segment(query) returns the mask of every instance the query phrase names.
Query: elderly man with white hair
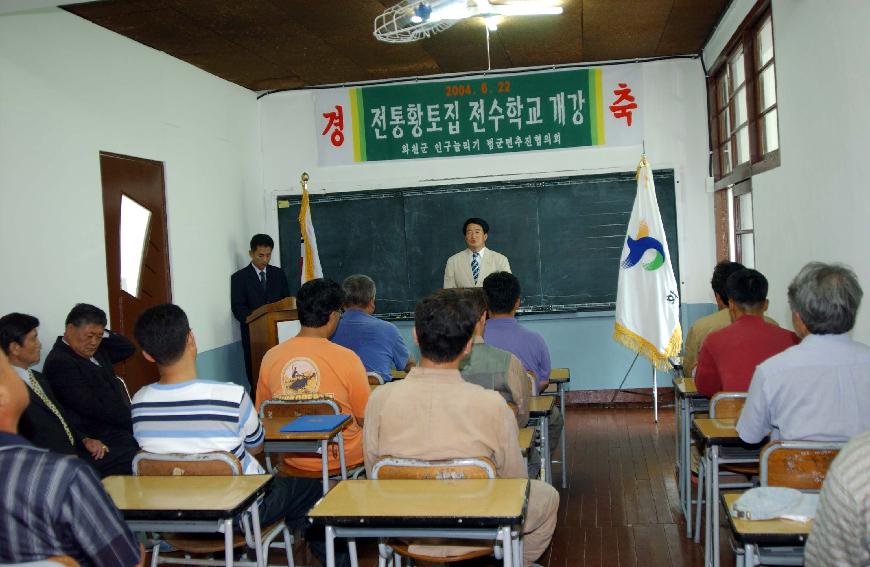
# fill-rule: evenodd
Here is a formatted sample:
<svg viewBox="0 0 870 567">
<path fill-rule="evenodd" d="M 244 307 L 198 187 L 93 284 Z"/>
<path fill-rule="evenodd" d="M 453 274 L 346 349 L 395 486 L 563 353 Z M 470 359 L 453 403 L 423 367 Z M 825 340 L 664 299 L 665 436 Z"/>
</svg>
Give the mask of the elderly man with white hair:
<svg viewBox="0 0 870 567">
<path fill-rule="evenodd" d="M 771 439 L 834 441 L 846 441 L 855 435 L 870 429 L 870 347 L 852 339 L 847 333 L 853 328 L 863 293 L 854 272 L 844 265 L 813 262 L 806 265 L 793 280 L 788 289 L 788 298 L 795 332 L 802 338 L 802 342 L 770 358 L 757 367 L 752 379 L 746 403 L 737 425 L 737 430 L 742 440 L 748 443 L 758 443 L 770 433 Z"/>
</svg>

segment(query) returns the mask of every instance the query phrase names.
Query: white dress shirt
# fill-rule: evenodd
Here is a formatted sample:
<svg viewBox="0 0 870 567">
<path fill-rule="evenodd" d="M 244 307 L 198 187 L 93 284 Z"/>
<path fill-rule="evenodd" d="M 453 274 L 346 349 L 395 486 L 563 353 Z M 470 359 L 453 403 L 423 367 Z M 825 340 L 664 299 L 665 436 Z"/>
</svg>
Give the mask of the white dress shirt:
<svg viewBox="0 0 870 567">
<path fill-rule="evenodd" d="M 770 432 L 771 439 L 833 441 L 845 441 L 857 434 L 870 430 L 870 347 L 853 340 L 846 334 L 838 335 L 808 335 L 800 343 L 765 361 L 757 367 L 751 382 L 747 400 L 737 425 L 737 430 L 741 438 L 748 443 L 758 443 Z"/>
</svg>

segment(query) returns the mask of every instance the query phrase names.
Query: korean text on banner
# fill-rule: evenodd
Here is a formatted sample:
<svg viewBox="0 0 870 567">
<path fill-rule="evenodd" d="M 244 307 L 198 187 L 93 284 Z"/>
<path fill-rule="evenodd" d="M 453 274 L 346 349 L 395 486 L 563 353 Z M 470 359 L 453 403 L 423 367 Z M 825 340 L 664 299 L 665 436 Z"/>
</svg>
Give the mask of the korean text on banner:
<svg viewBox="0 0 870 567">
<path fill-rule="evenodd" d="M 642 69 L 634 63 L 607 67 L 533 72 L 499 76 L 482 76 L 441 81 L 421 81 L 410 84 L 383 85 L 319 91 L 314 94 L 319 165 L 345 165 L 359 162 L 491 154 L 595 146 L 640 145 L 643 137 L 643 110 Z"/>
<path fill-rule="evenodd" d="M 682 336 L 679 318 L 679 296 L 666 238 L 657 201 L 651 168 L 644 157 L 640 162 L 637 175 L 637 193 L 629 222 L 619 270 L 614 335 L 614 340 L 646 357 L 660 370 L 669 370 L 668 358 L 677 355 L 681 348 Z"/>
</svg>

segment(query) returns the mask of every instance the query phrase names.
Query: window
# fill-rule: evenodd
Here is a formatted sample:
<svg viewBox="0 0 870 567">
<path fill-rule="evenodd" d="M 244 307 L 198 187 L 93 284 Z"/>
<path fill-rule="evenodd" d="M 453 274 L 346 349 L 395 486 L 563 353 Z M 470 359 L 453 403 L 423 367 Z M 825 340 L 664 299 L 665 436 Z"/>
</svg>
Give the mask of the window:
<svg viewBox="0 0 870 567">
<path fill-rule="evenodd" d="M 755 268 L 754 226 L 753 222 L 752 199 L 751 185 L 749 180 L 736 185 L 729 191 L 732 197 L 733 236 L 732 241 L 734 243 L 733 260 L 742 264 L 748 268 Z"/>
<path fill-rule="evenodd" d="M 755 268 L 755 245 L 752 200 L 752 176 L 780 165 L 773 26 L 769 0 L 762 0 L 752 9 L 712 67 L 708 87 L 710 115 L 710 141 L 715 188 L 714 205 L 717 261 L 731 260 Z"/>
<path fill-rule="evenodd" d="M 723 54 L 713 66 L 708 86 L 711 114 L 710 118 L 711 148 L 716 189 L 721 189 L 750 177 L 754 174 L 779 165 L 779 152 L 773 26 L 769 4 L 762 2 L 747 18 L 737 31 Z"/>
</svg>

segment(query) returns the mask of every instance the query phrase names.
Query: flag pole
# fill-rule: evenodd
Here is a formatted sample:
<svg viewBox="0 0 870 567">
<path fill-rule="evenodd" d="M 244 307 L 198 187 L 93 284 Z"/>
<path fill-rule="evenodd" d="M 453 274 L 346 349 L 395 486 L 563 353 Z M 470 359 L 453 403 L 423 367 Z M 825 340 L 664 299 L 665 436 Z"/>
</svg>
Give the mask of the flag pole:
<svg viewBox="0 0 870 567">
<path fill-rule="evenodd" d="M 654 419 L 655 423 L 658 423 L 658 406 L 657 383 L 657 376 L 656 369 L 655 365 L 652 365 L 653 400 L 654 404 Z"/>
</svg>

